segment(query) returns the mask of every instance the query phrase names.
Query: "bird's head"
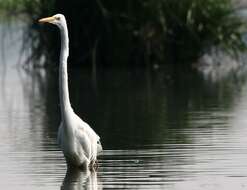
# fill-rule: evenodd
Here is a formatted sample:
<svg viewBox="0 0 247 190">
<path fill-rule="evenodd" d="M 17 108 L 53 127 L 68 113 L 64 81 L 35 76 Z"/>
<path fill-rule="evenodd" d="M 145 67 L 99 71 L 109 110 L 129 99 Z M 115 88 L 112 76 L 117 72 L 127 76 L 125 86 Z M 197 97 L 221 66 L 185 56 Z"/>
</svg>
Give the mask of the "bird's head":
<svg viewBox="0 0 247 190">
<path fill-rule="evenodd" d="M 57 14 L 53 16 L 40 19 L 39 18 L 39 23 L 50 23 L 55 25 L 59 27 L 60 28 L 64 26 L 65 24 L 66 26 L 66 20 L 64 15 L 60 14 Z"/>
</svg>

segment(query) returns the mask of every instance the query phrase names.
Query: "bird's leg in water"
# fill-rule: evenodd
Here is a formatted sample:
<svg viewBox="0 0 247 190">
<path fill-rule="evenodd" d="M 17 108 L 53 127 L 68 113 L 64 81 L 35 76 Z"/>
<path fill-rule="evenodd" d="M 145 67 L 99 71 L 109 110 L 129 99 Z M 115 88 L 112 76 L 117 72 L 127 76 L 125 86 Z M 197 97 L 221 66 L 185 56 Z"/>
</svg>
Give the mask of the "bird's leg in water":
<svg viewBox="0 0 247 190">
<path fill-rule="evenodd" d="M 93 171 L 97 171 L 98 169 L 98 161 L 96 160 L 97 161 L 92 161 L 89 166 L 90 170 Z"/>
<path fill-rule="evenodd" d="M 98 169 L 99 165 L 98 166 L 98 161 L 97 159 L 94 163 L 94 166 L 96 170 Z"/>
</svg>

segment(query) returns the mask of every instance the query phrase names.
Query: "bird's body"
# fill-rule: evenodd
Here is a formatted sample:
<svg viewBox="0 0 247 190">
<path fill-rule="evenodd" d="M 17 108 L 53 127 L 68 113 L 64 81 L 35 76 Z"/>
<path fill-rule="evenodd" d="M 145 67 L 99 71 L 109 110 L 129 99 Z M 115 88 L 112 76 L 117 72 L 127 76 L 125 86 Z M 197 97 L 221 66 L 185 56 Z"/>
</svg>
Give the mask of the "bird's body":
<svg viewBox="0 0 247 190">
<path fill-rule="evenodd" d="M 51 17 L 44 18 L 39 20 L 39 22 L 46 22 L 54 24 L 60 29 L 61 41 L 60 63 L 59 68 L 59 93 L 60 97 L 61 119 L 61 123 L 59 127 L 58 136 L 58 142 L 64 154 L 66 161 L 69 166 L 81 167 L 88 168 L 89 165 L 94 165 L 97 159 L 97 154 L 102 151 L 102 147 L 100 143 L 100 139 L 99 137 L 90 126 L 74 113 L 70 103 L 68 85 L 67 60 L 69 53 L 69 44 L 68 31 L 66 21 L 64 15 L 58 14 Z"/>
<path fill-rule="evenodd" d="M 82 167 L 86 167 L 90 164 L 92 164 L 93 165 L 96 161 L 97 157 L 97 153 L 100 151 L 98 146 L 100 146 L 99 143 L 99 139 L 100 139 L 96 133 L 91 129 L 89 125 L 80 119 L 76 114 L 71 111 L 71 113 L 67 118 L 66 120 L 61 121 L 61 123 L 59 127 L 58 136 L 58 142 L 60 146 L 63 151 L 65 157 L 68 164 L 71 165 Z"/>
</svg>

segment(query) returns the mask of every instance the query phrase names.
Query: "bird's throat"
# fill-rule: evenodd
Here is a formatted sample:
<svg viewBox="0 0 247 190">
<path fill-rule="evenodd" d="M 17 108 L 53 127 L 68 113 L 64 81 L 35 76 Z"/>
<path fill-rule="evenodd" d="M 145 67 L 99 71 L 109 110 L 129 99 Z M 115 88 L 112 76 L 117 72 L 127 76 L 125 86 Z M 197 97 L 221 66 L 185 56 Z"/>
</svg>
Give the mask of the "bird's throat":
<svg viewBox="0 0 247 190">
<path fill-rule="evenodd" d="M 60 103 L 62 118 L 63 119 L 67 118 L 67 115 L 72 108 L 71 107 L 69 96 L 68 81 L 67 62 L 68 57 L 69 53 L 69 44 L 68 35 L 67 26 L 62 27 L 64 28 L 60 28 L 61 40 L 60 62 L 59 69 L 59 89 L 60 99 Z"/>
</svg>

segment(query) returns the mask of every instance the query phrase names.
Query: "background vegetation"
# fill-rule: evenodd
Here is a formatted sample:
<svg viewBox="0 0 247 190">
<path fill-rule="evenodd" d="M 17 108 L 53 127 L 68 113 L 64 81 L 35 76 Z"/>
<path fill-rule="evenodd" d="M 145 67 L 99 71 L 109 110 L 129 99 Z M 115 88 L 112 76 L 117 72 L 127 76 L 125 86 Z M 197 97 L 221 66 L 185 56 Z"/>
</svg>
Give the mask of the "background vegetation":
<svg viewBox="0 0 247 190">
<path fill-rule="evenodd" d="M 104 66 L 113 65 L 143 65 L 147 63 L 177 63 L 184 64 L 194 62 L 206 51 L 213 47 L 217 47 L 225 50 L 230 53 L 235 53 L 239 51 L 244 51 L 246 47 L 242 39 L 242 35 L 245 30 L 245 24 L 234 12 L 231 0 L 185 0 L 181 1 L 169 0 L 137 0 L 133 1 L 129 0 L 122 1 L 106 0 L 27 0 L 7 0 L 0 3 L 0 5 L 11 12 L 25 12 L 32 21 L 32 23 L 36 23 L 38 18 L 52 15 L 56 13 L 63 13 L 67 18 L 70 35 L 70 62 L 74 65 L 80 64 L 87 65 L 93 62 Z M 60 47 L 58 33 L 54 31 L 56 27 L 40 26 L 34 24 L 30 27 L 38 32 L 29 31 L 28 34 L 31 40 L 32 47 L 35 53 L 32 58 L 39 59 L 44 55 L 52 63 L 56 63 Z"/>
</svg>

